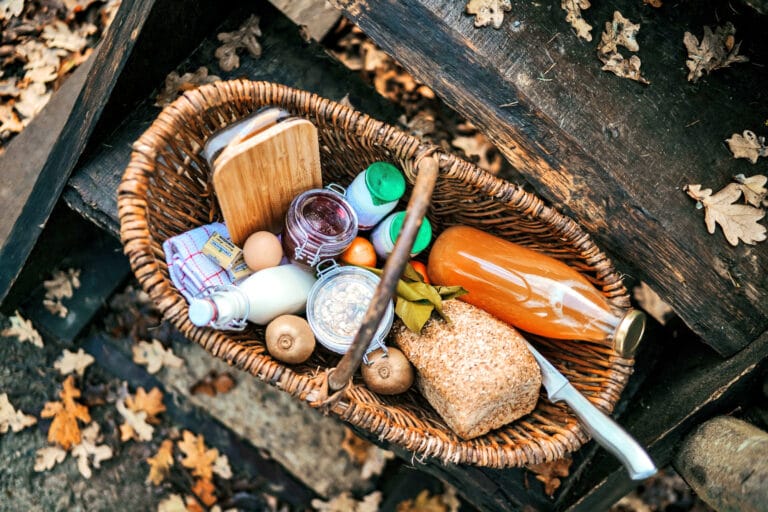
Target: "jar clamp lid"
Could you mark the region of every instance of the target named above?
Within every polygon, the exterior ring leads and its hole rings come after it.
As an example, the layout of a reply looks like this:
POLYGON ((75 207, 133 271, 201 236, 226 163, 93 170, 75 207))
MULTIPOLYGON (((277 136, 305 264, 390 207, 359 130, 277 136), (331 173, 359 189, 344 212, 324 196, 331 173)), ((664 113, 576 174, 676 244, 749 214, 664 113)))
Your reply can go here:
MULTIPOLYGON (((380 280, 378 276, 367 270, 352 266, 340 266, 335 265, 318 271, 320 277, 309 292, 306 309, 307 319, 319 343, 335 353, 344 354, 352 344, 380 280)), ((384 339, 391 328, 394 316, 394 309, 391 299, 367 350, 368 351, 384 346, 384 339)))
POLYGON ((392 164, 385 162, 374 162, 368 166, 365 172, 365 183, 367 188, 370 193, 373 204, 379 205, 398 200, 404 195, 406 186, 405 179, 401 172, 392 164))
MULTIPOLYGON (((432 235, 432 230, 431 225, 428 219, 424 217, 417 233, 411 252, 413 254, 421 252, 428 246, 431 241, 432 235)), ((390 235, 392 242, 396 241, 402 229, 405 218, 406 212, 402 211, 394 214, 390 228, 390 235)))

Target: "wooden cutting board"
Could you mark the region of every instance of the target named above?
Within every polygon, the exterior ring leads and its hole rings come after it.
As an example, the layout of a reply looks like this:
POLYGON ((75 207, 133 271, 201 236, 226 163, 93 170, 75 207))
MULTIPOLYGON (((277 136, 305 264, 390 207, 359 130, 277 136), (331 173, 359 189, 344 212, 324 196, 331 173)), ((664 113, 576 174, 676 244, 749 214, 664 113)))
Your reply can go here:
POLYGON ((233 242, 240 247, 252 232, 266 230, 276 233, 282 230, 283 219, 292 199, 303 191, 322 187, 322 180, 317 129, 310 121, 296 118, 284 121, 226 148, 215 161, 213 176, 213 184, 224 219, 233 242))

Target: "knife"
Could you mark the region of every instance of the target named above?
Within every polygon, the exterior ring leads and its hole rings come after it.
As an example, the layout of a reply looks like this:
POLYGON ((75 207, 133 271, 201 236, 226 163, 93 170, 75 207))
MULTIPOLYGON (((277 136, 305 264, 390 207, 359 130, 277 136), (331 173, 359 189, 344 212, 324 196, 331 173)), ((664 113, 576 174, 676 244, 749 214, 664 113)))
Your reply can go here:
POLYGON ((617 457, 627 469, 632 480, 643 480, 657 473, 657 469, 653 461, 637 441, 633 438, 616 422, 597 408, 570 383, 565 376, 561 373, 528 342, 528 347, 541 368, 542 384, 546 388, 550 402, 565 401, 570 407, 593 438, 602 446, 617 457))

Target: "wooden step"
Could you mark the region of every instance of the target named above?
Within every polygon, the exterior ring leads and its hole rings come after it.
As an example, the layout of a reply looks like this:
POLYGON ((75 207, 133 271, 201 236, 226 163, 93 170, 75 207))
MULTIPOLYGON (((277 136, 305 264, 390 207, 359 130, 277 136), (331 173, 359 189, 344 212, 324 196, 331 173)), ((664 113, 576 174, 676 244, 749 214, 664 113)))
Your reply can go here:
POLYGON ((666 4, 659 10, 631 0, 595 4, 583 13, 587 21, 594 26, 592 43, 576 38, 557 3, 515 4, 499 30, 474 27, 472 17, 464 13, 465 2, 418 0, 410 2, 371 2, 367 0, 336 0, 336 4, 382 48, 488 136, 543 197, 584 226, 626 273, 648 283, 703 340, 723 355, 732 355, 768 330, 768 283, 763 277, 768 270, 768 253, 762 245, 730 247, 721 234, 707 235, 702 214, 682 190, 683 185, 699 183, 718 191, 736 174, 753 175, 761 171, 746 160, 734 160, 723 140, 748 128, 765 134, 763 120, 754 106, 766 103, 768 89, 758 86, 767 80, 768 39, 763 36, 764 19, 743 5, 734 8, 729 2, 666 4), (684 31, 701 36, 704 24, 714 26, 732 20, 737 28, 736 39, 754 62, 711 73, 695 85, 686 81, 684 31), (616 9, 641 27, 638 37, 643 74, 652 82, 648 87, 601 71, 595 49, 605 22, 611 20, 616 9))

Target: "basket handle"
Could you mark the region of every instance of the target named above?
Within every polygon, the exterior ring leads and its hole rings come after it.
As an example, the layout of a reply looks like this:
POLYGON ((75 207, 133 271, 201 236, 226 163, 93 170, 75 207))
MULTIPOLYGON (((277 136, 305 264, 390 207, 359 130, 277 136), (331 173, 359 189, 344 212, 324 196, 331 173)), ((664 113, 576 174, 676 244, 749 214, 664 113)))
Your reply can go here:
POLYGON ((387 259, 381 279, 376 289, 371 302, 352 344, 339 363, 328 375, 328 384, 331 391, 338 391, 348 383, 361 363, 366 350, 374 336, 386 307, 393 296, 399 279, 402 274, 406 264, 410 259, 410 254, 418 231, 431 200, 439 169, 438 161, 433 156, 425 156, 415 164, 418 170, 414 187, 407 206, 406 214, 401 232, 395 244, 393 251, 387 259))

